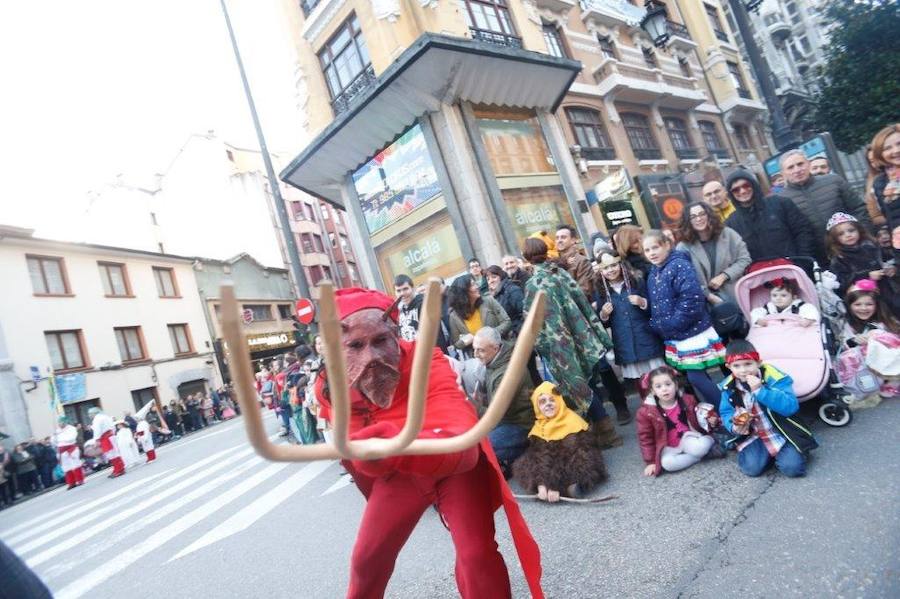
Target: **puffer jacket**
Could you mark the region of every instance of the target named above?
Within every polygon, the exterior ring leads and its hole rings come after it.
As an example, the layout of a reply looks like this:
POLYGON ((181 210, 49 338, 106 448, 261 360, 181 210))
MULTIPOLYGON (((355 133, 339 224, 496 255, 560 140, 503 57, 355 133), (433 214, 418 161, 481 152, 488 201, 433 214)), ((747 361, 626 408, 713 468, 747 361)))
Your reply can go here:
POLYGON ((787 199, 776 195, 765 197, 754 175, 748 171, 738 170, 728 177, 726 188, 730 190, 733 183, 739 179, 748 180, 754 189, 753 198, 748 204, 741 204, 731 197, 736 209, 726 222, 726 226, 735 230, 743 239, 753 261, 792 256, 813 256, 815 251, 812 225, 794 203, 787 199))
POLYGON ((699 334, 713 326, 707 310, 707 303, 689 255, 681 250, 673 250, 661 266, 653 266, 647 281, 648 298, 650 306, 650 326, 664 341, 673 340, 677 341, 687 339, 699 334))
POLYGON ((802 185, 787 183, 779 194, 795 204, 813 226, 816 256, 821 262, 826 256, 824 241, 827 222, 835 212, 843 212, 855 216, 865 228, 871 230, 872 226, 864 200, 855 193, 844 178, 833 173, 822 175, 813 175, 802 185))
MULTIPOLYGON (((649 312, 631 304, 628 299, 628 291, 624 286, 619 293, 599 280, 599 285, 604 291, 598 294, 598 310, 607 300, 613 304, 613 311, 606 322, 611 330, 616 363, 620 365, 630 364, 655 358, 661 358, 664 354, 662 340, 651 330, 649 312)), ((632 282, 631 293, 646 298, 647 294, 643 279, 638 278, 632 282)))
MULTIPOLYGON (((665 419, 653 396, 648 396, 637 411, 636 416, 637 435, 642 458, 646 464, 655 464, 656 468, 655 476, 660 474, 663 470, 661 464, 661 455, 663 448, 667 446, 667 437, 668 431, 665 419)), ((696 415, 697 401, 691 394, 684 394, 678 399, 682 410, 686 415, 689 427, 694 431, 703 432, 698 422, 696 415)))

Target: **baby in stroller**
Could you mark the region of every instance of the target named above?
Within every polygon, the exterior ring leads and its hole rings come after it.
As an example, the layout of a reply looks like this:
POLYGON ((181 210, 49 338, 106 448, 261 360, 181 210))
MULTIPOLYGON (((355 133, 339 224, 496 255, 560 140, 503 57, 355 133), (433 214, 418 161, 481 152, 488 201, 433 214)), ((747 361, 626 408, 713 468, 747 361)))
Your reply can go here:
MULTIPOLYGON (((752 326, 767 326, 771 320, 767 316, 775 316, 789 313, 799 317, 798 324, 804 327, 812 326, 820 321, 820 315, 816 306, 811 303, 804 301, 800 295, 800 290, 796 280, 786 277, 777 277, 764 283, 763 287, 769 290, 770 300, 764 305, 753 309, 750 314, 752 326)), ((783 319, 772 319, 778 322, 783 322, 783 319)))

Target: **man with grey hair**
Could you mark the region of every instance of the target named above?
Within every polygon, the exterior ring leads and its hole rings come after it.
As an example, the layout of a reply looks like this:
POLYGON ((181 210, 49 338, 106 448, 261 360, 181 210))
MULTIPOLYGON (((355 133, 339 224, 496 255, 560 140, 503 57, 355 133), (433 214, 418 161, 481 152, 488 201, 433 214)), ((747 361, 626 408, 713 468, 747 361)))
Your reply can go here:
MULTIPOLYGON (((527 449, 529 432, 534 423, 534 410, 532 406, 531 398, 534 388, 528 374, 523 372, 512 401, 507 411, 495 429, 489 433, 489 439, 499 462, 505 474, 509 474, 512 463, 527 449)), ((508 368, 514 345, 510 343, 504 343, 498 331, 491 327, 484 327, 477 331, 473 340, 474 356, 485 366, 484 387, 489 404, 508 368)))
POLYGON ((526 271, 519 267, 519 261, 515 256, 509 254, 502 256, 502 268, 507 274, 511 281, 521 288, 524 292, 525 283, 530 276, 526 271))
POLYGON ((807 218, 813 226, 816 258, 821 262, 827 261, 827 257, 824 242, 827 222, 836 212, 843 212, 855 216, 862 225, 868 229, 872 228, 864 201, 852 189, 845 179, 834 173, 819 175, 813 175, 810 170, 810 164, 802 150, 796 149, 784 153, 780 158, 781 171, 785 177, 785 187, 779 194, 793 202, 807 218))

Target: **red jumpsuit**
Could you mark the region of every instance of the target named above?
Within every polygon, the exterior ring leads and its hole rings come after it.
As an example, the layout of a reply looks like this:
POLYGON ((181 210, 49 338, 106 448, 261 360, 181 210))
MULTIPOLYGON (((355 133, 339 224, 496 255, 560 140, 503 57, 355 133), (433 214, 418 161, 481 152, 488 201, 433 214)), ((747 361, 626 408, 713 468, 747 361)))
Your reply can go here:
MULTIPOLYGON (((374 461, 355 460, 342 462, 368 501, 352 555, 350 583, 347 596, 354 599, 382 598, 392 573, 397 556, 425 510, 432 504, 436 505, 448 526, 456 551, 456 578, 459 591, 463 599, 511 597, 508 572, 495 540, 493 513, 501 504, 505 509, 516 549, 533 597, 544 597, 540 585, 541 570, 539 550, 504 479, 489 443, 485 440, 479 445, 459 453, 430 456, 393 457, 374 461)), ((477 422, 476 413, 456 383, 456 377, 440 350, 435 350, 430 375, 424 422, 419 438, 451 437, 466 431, 477 422)), ((405 421, 414 342, 401 341, 400 381, 390 406, 382 410, 351 389, 351 438, 391 437, 399 433, 405 421)), ((330 405, 323 393, 324 377, 318 377, 316 391, 325 417, 330 419, 330 405)))

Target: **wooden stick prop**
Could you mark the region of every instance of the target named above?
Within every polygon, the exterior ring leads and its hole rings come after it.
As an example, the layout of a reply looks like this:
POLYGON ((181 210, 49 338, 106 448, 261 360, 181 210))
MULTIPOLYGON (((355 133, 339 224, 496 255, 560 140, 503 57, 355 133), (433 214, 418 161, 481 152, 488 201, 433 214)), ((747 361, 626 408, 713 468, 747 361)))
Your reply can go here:
MULTIPOLYGON (((595 504, 607 502, 618 498, 618 495, 607 495, 595 498, 575 498, 560 496, 559 501, 578 504, 595 504)), ((517 499, 529 499, 540 500, 538 494, 529 494, 525 495, 517 494, 512 495, 517 499)))
POLYGON ((376 459, 394 455, 431 455, 463 451, 479 443, 498 423, 509 407, 543 323, 545 300, 544 292, 538 291, 527 315, 513 351, 508 368, 485 414, 468 432, 446 439, 415 439, 422 427, 432 354, 440 320, 441 299, 440 282, 436 279, 430 279, 423 303, 413 361, 406 421, 400 434, 390 439, 349 440, 350 399, 344 354, 341 345, 341 327, 336 306, 333 286, 328 282, 319 283, 321 294, 319 305, 321 335, 325 349, 325 363, 331 397, 334 444, 296 445, 274 445, 267 438, 259 412, 248 348, 241 324, 233 287, 222 286, 222 312, 223 334, 229 351, 229 365, 235 380, 237 398, 241 406, 250 443, 261 457, 274 461, 306 461, 336 459, 376 459))

